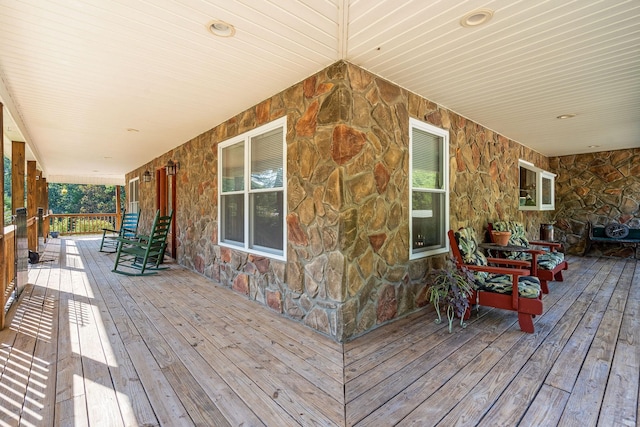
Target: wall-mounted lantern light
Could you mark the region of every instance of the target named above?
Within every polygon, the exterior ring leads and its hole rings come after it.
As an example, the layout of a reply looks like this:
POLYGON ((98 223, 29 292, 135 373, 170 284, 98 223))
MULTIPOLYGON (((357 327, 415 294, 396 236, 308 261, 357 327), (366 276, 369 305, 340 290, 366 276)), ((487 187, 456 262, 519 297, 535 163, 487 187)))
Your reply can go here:
POLYGON ((143 182, 150 182, 152 178, 152 175, 150 171, 148 170, 147 170, 142 174, 143 182))
POLYGON ((165 167, 166 173, 168 176, 172 176, 176 174, 176 171, 180 169, 180 163, 178 162, 174 162, 170 159, 166 165, 165 167))

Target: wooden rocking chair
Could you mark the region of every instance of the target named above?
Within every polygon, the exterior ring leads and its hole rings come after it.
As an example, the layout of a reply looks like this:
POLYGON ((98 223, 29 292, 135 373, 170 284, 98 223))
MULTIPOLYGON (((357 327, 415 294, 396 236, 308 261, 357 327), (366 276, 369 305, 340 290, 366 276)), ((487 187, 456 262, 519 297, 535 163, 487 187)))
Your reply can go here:
POLYGON ((139 220, 139 212, 134 212, 128 213, 124 212, 119 229, 115 230, 116 229, 103 228, 103 234, 99 252, 116 252, 118 243, 117 239, 120 237, 124 237, 130 239, 135 237, 137 232, 139 220), (108 248, 113 250, 105 250, 108 248))
POLYGON ((163 260, 166 247, 167 236, 170 229, 173 211, 167 216, 161 216, 158 209, 152 225, 150 234, 146 236, 138 236, 132 239, 122 237, 118 238, 118 244, 113 272, 126 275, 135 276, 154 274, 159 270, 165 269, 168 267, 161 267, 163 260), (127 270, 120 270, 119 267, 127 267, 127 270))
MULTIPOLYGON (((529 276, 529 270, 522 267, 522 261, 512 261, 515 268, 489 266, 487 259, 478 249, 477 241, 475 237, 475 230, 471 228, 462 228, 456 232, 449 230, 448 235, 454 260, 459 267, 464 267, 473 272, 476 283, 476 291, 472 297, 475 303, 481 306, 493 307, 517 312, 519 325, 522 331, 530 333, 534 332, 533 316, 543 314, 542 293, 539 278, 529 276)), ((499 264, 505 264, 507 260, 498 259, 499 264)))

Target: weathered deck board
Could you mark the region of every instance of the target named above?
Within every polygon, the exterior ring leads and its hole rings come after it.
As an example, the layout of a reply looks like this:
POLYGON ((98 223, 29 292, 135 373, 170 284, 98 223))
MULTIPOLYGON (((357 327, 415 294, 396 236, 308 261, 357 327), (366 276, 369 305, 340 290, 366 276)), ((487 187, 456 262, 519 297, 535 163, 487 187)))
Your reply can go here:
MULTIPOLYGON (((315 370, 308 360, 300 358, 294 361, 297 365, 291 366, 286 363, 292 360, 287 356, 288 350, 283 348, 279 354, 274 348, 281 348, 277 341, 282 338, 278 330, 264 331, 269 322, 260 315, 256 318, 242 320, 262 325, 262 331, 268 333, 266 341, 264 335, 258 333, 252 328, 239 328, 232 326, 246 314, 237 315, 232 322, 223 322, 224 318, 238 310, 230 303, 219 306, 214 316, 208 309, 194 309, 195 313, 203 324, 210 325, 209 329, 216 330, 217 340, 225 344, 219 349, 232 360, 248 375, 252 371, 255 379, 260 379, 257 384, 269 395, 301 423, 308 424, 315 419, 343 419, 342 411, 336 411, 340 406, 338 401, 331 403, 332 395, 324 391, 324 386, 332 387, 328 390, 342 393, 342 384, 335 381, 328 382, 326 374, 318 375, 315 382, 323 385, 317 386, 306 379, 304 375, 299 375, 294 367, 303 366, 310 371, 315 370), (235 342, 241 339, 244 344, 240 350, 235 342), (300 395, 308 396, 304 402, 296 398, 300 395)), ((228 290, 220 289, 220 293, 228 293, 228 290)), ((263 312, 268 317, 273 317, 271 313, 263 312)), ((194 300, 192 295, 186 302, 194 300)))
POLYGON ((625 306, 622 323, 616 346, 614 358, 599 419, 604 423, 609 423, 617 425, 638 425, 638 415, 639 407, 638 398, 640 383, 640 352, 638 348, 640 341, 640 328, 638 324, 640 317, 640 264, 630 265, 625 267, 630 269, 635 267, 628 298, 625 306))
MULTIPOLYGON (((597 423, 605 390, 610 373, 614 351, 623 317, 623 311, 627 300, 632 278, 632 274, 624 274, 617 278, 617 285, 607 306, 585 358, 560 421, 568 423, 578 419, 586 425, 593 425, 597 423)), ((611 284, 616 278, 610 276, 607 281, 611 284)))
MULTIPOLYGON (((142 339, 130 322, 124 322, 127 316, 117 296, 109 286, 103 286, 99 288, 100 298, 95 298, 94 304, 100 311, 105 333, 102 337, 103 341, 108 342, 112 350, 107 355, 107 359, 114 384, 114 388, 118 391, 117 396, 119 405, 125 425, 152 425, 157 422, 154 412, 128 351, 127 345, 137 340, 139 344, 142 339), (123 333, 119 329, 114 319, 122 320, 121 325, 123 333)), ((101 253, 94 253, 85 251, 84 256, 89 276, 98 282, 110 283, 110 279, 115 278, 99 257, 105 255, 101 253)))
MULTIPOLYGON (((544 326, 544 321, 554 316, 554 312, 546 309, 544 315, 536 317, 536 333, 529 335, 520 332, 515 317, 509 314, 506 315, 497 310, 492 310, 488 316, 509 319, 510 323, 505 323, 500 329, 496 329, 485 346, 481 347, 474 358, 452 371, 453 375, 439 390, 420 404, 403 421, 399 425, 434 425, 444 418, 443 426, 452 420, 461 421, 471 424, 479 422, 485 412, 491 408, 490 399, 497 399, 501 390, 515 374, 521 363, 525 362, 528 354, 534 349, 547 332, 548 327, 544 326), (517 358, 511 357, 516 352, 517 358)), ((563 295, 560 290, 550 295, 546 300, 547 304, 552 303, 563 295)))
POLYGON ((550 282, 551 293, 544 296, 545 313, 535 319, 535 334, 521 333, 514 313, 485 308, 471 318, 464 330, 457 325, 451 335, 443 324, 434 324, 434 312, 429 307, 342 345, 199 276, 170 263, 170 269, 153 276, 131 278, 111 273, 113 256, 97 252, 97 239, 78 238, 50 240, 42 257, 50 261, 29 268, 29 285, 8 317, 9 327, 0 332, 0 425, 264 425, 268 426, 311 425, 494 425, 551 426, 561 423, 637 425, 640 371, 640 264, 634 260, 571 257, 564 283, 550 282))
POLYGON ((581 315, 591 301, 582 302, 576 299, 582 292, 590 286, 594 287, 598 285, 597 281, 590 281, 586 280, 585 274, 575 276, 573 283, 568 283, 571 287, 563 297, 541 317, 541 321, 547 321, 552 320, 553 329, 549 331, 544 340, 522 367, 517 375, 504 390, 499 398, 482 419, 482 425, 491 425, 496 422, 505 422, 509 424, 517 424, 525 413, 529 404, 535 398, 537 393, 564 344, 580 320, 581 315), (588 284, 585 288, 580 282, 588 284))

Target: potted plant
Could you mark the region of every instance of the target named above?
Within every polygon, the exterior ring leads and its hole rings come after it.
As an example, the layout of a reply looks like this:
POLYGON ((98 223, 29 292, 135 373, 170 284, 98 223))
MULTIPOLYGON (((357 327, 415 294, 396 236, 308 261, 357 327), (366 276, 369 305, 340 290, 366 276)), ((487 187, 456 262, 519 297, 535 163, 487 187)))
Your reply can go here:
POLYGON ((498 245, 502 246, 506 246, 508 243, 511 236, 511 231, 502 231, 492 230, 491 232, 492 240, 498 245))
POLYGON ((468 312, 470 309, 470 298, 474 292, 475 288, 475 280, 473 274, 464 266, 458 267, 453 260, 448 260, 445 267, 431 270, 427 276, 427 282, 429 286, 427 293, 430 303, 432 303, 438 316, 435 323, 440 323, 442 319, 441 311, 445 311, 449 324, 449 332, 452 332, 453 319, 456 317, 460 318, 461 327, 466 327, 464 321, 468 316, 468 312))

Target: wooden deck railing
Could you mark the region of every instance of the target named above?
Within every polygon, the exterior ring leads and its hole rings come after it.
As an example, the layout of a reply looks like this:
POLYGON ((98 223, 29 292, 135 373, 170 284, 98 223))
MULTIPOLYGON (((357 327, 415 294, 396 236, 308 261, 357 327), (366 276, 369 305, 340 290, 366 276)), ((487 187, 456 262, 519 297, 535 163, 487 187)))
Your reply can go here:
POLYGON ((15 250, 16 244, 16 225, 4 226, 4 234, 0 236, 0 249, 2 253, 0 260, 0 329, 4 328, 5 324, 5 318, 9 302, 16 285, 16 271, 15 258, 16 254, 15 250))
POLYGON ((90 214, 51 214, 47 215, 48 221, 44 221, 48 227, 46 235, 52 232, 57 232, 64 235, 102 233, 102 228, 107 228, 116 229, 120 221, 116 213, 94 213, 90 214))
POLYGON ((3 290, 4 293, 10 292, 11 283, 15 275, 15 225, 11 225, 4 228, 4 234, 2 241, 4 252, 3 262, 4 272, 3 276, 5 280, 5 286, 3 290))

